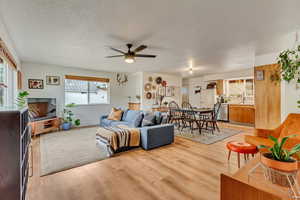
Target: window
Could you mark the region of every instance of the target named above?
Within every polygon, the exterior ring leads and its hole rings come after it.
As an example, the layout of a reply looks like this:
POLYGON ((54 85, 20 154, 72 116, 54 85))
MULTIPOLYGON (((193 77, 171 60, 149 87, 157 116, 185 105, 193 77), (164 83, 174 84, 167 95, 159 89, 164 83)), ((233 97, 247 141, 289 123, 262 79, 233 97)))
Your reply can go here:
POLYGON ((109 86, 108 79, 96 78, 88 77, 66 76, 65 81, 65 104, 68 104, 73 103, 81 105, 92 104, 105 104, 109 103, 109 86))
POLYGON ((0 106, 2 106, 6 103, 7 97, 7 68, 6 64, 1 60, 1 57, 0 60, 0 106))
POLYGON ((17 90, 15 82, 16 80, 16 70, 8 65, 8 64, 5 60, 1 60, 1 57, 0 60, 0 106, 10 106, 14 104, 16 102, 15 101, 17 90))
POLYGON ((246 79, 226 80, 226 96, 227 96, 230 103, 237 104, 242 104, 240 103, 247 104, 254 104, 254 83, 253 78, 250 78, 246 79))

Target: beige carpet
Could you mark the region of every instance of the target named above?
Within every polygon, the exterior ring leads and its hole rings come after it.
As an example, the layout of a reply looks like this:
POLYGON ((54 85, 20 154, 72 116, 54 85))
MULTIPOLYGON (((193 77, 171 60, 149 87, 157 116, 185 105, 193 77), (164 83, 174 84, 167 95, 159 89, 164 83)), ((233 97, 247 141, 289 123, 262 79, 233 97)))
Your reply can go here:
POLYGON ((107 158, 107 154, 106 150, 100 147, 96 146, 95 134, 97 127, 87 128, 73 129, 68 131, 64 131, 52 133, 41 135, 40 142, 41 166, 40 175, 42 176, 65 170, 76 167, 80 166, 107 158))
POLYGON ((216 129, 212 135, 212 132, 207 130, 202 130, 202 132, 200 135, 199 132, 200 131, 194 130, 192 134, 190 130, 190 129, 187 128, 182 130, 178 130, 176 127, 175 134, 177 136, 182 137, 188 139, 204 144, 212 144, 223 140, 234 135, 241 133, 242 131, 226 128, 220 128, 220 132, 219 133, 216 129))

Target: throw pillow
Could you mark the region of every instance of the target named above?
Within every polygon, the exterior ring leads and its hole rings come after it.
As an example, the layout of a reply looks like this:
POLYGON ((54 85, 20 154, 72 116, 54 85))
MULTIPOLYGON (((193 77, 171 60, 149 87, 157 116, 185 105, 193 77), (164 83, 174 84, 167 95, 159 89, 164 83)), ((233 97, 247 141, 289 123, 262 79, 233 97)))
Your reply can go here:
POLYGON ((110 120, 120 121, 123 113, 123 111, 115 108, 112 108, 111 112, 108 117, 107 119, 110 120))
POLYGON ((142 121, 142 127, 147 126, 151 126, 155 125, 156 116, 154 114, 150 113, 146 113, 144 116, 144 117, 142 121))

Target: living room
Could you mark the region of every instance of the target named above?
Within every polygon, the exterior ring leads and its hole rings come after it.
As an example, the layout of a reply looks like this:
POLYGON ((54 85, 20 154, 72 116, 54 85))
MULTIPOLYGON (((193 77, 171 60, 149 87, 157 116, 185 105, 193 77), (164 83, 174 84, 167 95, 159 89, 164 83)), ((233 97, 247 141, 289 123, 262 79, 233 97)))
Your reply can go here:
POLYGON ((0 118, 1 122, 0 157, 0 199, 50 199, 203 199, 242 200, 295 199, 300 197, 300 176, 298 172, 300 156, 300 62, 300 43, 299 2, 292 0, 284 3, 279 1, 221 2, 204 0, 198 1, 127 1, 108 0, 70 1, 0 0, 0 118))

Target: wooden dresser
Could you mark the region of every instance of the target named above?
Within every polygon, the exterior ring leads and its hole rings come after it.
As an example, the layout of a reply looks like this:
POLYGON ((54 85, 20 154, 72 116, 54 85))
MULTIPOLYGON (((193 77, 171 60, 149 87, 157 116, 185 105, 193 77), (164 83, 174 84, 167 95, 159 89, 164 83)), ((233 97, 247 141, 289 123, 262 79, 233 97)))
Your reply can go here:
POLYGON ((0 112, 0 134, 0 200, 25 200, 26 198, 27 185, 29 173, 29 147, 31 139, 28 123, 28 108, 20 109, 11 107, 7 108, 0 107, 0 112))
POLYGON ((32 127, 32 135, 35 136, 40 135, 38 134, 48 133, 54 131, 58 131, 60 126, 60 119, 56 117, 57 118, 54 118, 42 120, 30 122, 30 126, 32 127))

